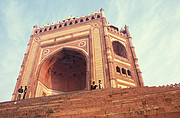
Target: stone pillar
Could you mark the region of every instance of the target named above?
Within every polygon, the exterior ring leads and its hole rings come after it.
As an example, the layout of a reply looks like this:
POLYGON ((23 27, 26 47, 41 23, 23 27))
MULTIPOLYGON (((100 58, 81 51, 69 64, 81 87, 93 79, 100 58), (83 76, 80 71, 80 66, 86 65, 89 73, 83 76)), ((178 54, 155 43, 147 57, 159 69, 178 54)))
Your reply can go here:
MULTIPOLYGON (((29 42, 27 46, 26 53, 25 52, 24 57, 21 67, 17 80, 15 88, 13 93, 12 98, 11 100, 14 101, 12 100, 17 100, 18 93, 18 89, 19 89, 21 85, 23 88, 23 90, 25 86, 28 86, 26 85, 22 85, 24 71, 26 66, 25 66, 27 62, 27 60, 29 53, 30 47, 32 43, 32 38, 31 36, 29 42)), ((34 31, 35 33, 35 25, 32 33, 32 35, 34 31)), ((28 94, 29 91, 27 91, 27 93, 28 94)), ((29 85, 28 88, 29 90, 29 85)), ((26 98, 27 96, 26 94, 26 98)), ((36 27, 37 29, 37 26, 36 27)))
POLYGON ((136 70, 138 77, 138 82, 139 86, 144 86, 143 78, 142 77, 142 73, 139 66, 138 59, 135 52, 135 47, 134 47, 132 42, 132 38, 129 32, 128 26, 125 26, 125 29, 127 34, 130 47, 134 62, 136 70))
POLYGON ((112 51, 110 44, 110 38, 109 38, 107 29, 106 24, 106 19, 104 13, 104 9, 101 8, 100 11, 101 11, 102 19, 103 29, 104 33, 105 47, 106 51, 105 49, 106 53, 107 59, 108 70, 107 70, 109 73, 109 78, 107 78, 107 85, 108 89, 110 87, 116 88, 115 75, 114 76, 113 66, 114 68, 113 63, 112 55, 111 51, 112 51))

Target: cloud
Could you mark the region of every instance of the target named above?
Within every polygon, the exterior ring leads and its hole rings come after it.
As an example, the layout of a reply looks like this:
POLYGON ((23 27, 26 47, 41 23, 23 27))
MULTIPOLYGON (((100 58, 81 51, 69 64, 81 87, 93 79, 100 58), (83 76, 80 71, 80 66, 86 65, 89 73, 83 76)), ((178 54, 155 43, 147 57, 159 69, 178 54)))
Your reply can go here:
POLYGON ((19 4, 17 1, 6 1, 2 3, 1 2, 1 6, 0 10, 2 14, 0 15, 2 16, 1 19, 1 34, 0 32, 1 37, 0 40, 1 44, 0 48, 2 53, 0 53, 0 58, 1 56, 0 63, 0 75, 1 83, 3 84, 0 85, 1 89, 0 90, 0 94, 3 96, 0 99, 1 102, 3 98, 7 100, 8 97, 9 101, 11 99, 11 95, 13 91, 16 81, 17 75, 18 77, 18 72, 20 68, 20 63, 22 62, 23 54, 26 45, 22 45, 28 40, 21 40, 24 39, 25 35, 24 31, 26 31, 26 28, 22 19, 23 17, 23 12, 24 7, 20 5, 19 4), (6 89, 6 93, 4 93, 4 89, 1 88, 5 88, 6 89))
MULTIPOLYGON (((178 52, 176 51, 180 50, 179 46, 175 46, 175 45, 179 45, 179 41, 177 37, 179 37, 179 31, 180 31, 179 27, 173 27, 179 24, 176 20, 180 20, 179 17, 174 18, 176 15, 175 9, 172 8, 175 6, 170 7, 167 9, 163 8, 168 6, 163 4, 165 3, 159 2, 157 6, 151 11, 147 12, 147 14, 143 16, 142 22, 144 21, 147 23, 142 28, 139 36, 136 36, 137 39, 140 39, 137 44, 135 43, 137 48, 141 47, 139 52, 138 50, 138 54, 140 54, 140 58, 144 59, 144 62, 141 62, 141 66, 143 71, 147 71, 144 74, 144 80, 146 81, 146 85, 157 85, 168 84, 176 82, 179 82, 174 77, 174 73, 179 79, 180 77, 178 73, 176 68, 175 70, 173 66, 180 66, 179 64, 175 64, 172 62, 177 62, 180 57, 180 55, 176 53, 178 52)), ((138 30, 138 27, 134 28, 138 30)))
POLYGON ((24 27, 22 22, 24 22, 20 20, 23 20, 19 18, 22 18, 22 9, 23 9, 21 5, 18 5, 18 2, 14 1, 8 1, 8 4, 7 4, 3 6, 5 7, 1 8, 4 14, 3 20, 5 24, 6 24, 5 29, 8 34, 6 35, 12 40, 16 40, 16 41, 22 38, 19 36, 23 36, 25 34, 22 34, 21 29, 24 27))
POLYGON ((110 11, 109 9, 108 13, 111 16, 116 16, 112 18, 117 20, 113 23, 114 25, 124 27, 125 24, 129 25, 130 32, 133 38, 133 42, 136 48, 136 52, 139 59, 140 66, 143 73, 144 80, 146 85, 159 85, 178 82, 176 78, 180 78, 179 73, 177 68, 180 67, 180 64, 173 63, 178 61, 180 57, 178 50, 180 51, 179 44, 180 46, 180 42, 177 38, 180 36, 180 32, 179 24, 180 16, 178 12, 180 4, 175 4, 178 2, 166 2, 161 0, 157 1, 153 1, 134 1, 128 2, 120 1, 115 3, 115 1, 111 1, 109 4, 110 11), (111 10, 113 9, 118 9, 117 12, 112 14, 111 10), (175 69, 174 66, 177 66, 175 69), (175 78, 174 73, 176 76, 175 78))
MULTIPOLYGON (((1 81, 0 88, 0 92, 1 96, 0 101, 9 100, 11 99, 11 96, 16 83, 16 79, 18 76, 21 64, 22 63, 24 54, 26 50, 26 45, 29 41, 32 30, 32 26, 36 24, 38 24, 38 26, 41 26, 45 24, 53 22, 54 24, 59 18, 60 17, 67 15, 65 10, 64 12, 64 7, 59 7, 63 4, 56 3, 58 4, 54 4, 54 2, 43 1, 25 2, 8 0, 2 3, 1 1, 0 6, 1 4, 0 12, 2 17, 0 18, 1 24, 0 41, 0 45, 1 43, 0 49, 3 50, 3 53, 0 53, 1 58, 0 61, 0 77, 1 81), (4 89, 1 88, 7 88, 6 93, 4 93, 4 89)), ((69 10, 72 5, 68 5, 69 13, 74 10, 69 10)))

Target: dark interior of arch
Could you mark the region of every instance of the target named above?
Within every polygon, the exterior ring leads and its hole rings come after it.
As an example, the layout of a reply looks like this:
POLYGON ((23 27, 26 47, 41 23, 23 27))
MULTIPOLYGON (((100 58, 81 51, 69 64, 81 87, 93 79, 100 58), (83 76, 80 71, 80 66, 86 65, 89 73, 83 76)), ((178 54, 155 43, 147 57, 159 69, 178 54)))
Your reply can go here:
POLYGON ((116 55, 118 55, 122 57, 127 58, 127 53, 125 48, 122 44, 117 41, 115 41, 111 44, 113 44, 113 49, 116 55))
POLYGON ((39 79, 47 88, 64 92, 67 92, 81 90, 85 89, 86 85, 86 60, 83 54, 80 53, 76 51, 72 50, 63 49, 63 50, 53 56, 44 62, 44 63, 41 68, 40 72, 39 79))
POLYGON ((116 70, 116 71, 120 73, 120 69, 117 65, 116 70))

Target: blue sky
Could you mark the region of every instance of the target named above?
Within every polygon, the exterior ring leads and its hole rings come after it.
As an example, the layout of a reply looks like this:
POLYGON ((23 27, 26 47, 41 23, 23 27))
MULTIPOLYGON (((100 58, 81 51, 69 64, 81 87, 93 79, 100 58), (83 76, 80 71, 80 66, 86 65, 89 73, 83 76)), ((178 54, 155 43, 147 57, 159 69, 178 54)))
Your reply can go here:
POLYGON ((48 24, 55 23, 64 19, 70 16, 77 17, 84 16, 100 10, 100 8, 104 8, 106 17, 108 22, 120 28, 128 24, 135 48, 136 53, 139 60, 140 67, 142 71, 144 82, 146 86, 154 86, 165 85, 173 83, 179 83, 180 81, 180 34, 180 4, 179 0, 31 0, 27 1, 23 0, 1 0, 0 3, 0 73, 0 102, 7 101, 11 100, 12 95, 20 69, 30 36, 32 32, 33 26, 37 24, 39 28, 43 25, 48 24))

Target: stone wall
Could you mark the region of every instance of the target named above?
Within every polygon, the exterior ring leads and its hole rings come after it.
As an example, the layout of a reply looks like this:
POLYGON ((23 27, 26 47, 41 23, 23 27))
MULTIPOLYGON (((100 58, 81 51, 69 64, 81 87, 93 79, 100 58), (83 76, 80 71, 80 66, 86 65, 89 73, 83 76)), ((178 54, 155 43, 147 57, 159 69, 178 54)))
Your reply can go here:
POLYGON ((13 101, 0 103, 0 117, 52 117, 77 118, 81 117, 102 118, 119 118, 123 117, 154 118, 176 118, 180 117, 180 87, 136 87, 132 88, 128 88, 124 89, 117 88, 111 89, 102 89, 100 90, 88 91, 70 92, 65 94, 50 96, 33 98, 17 101, 13 101))

